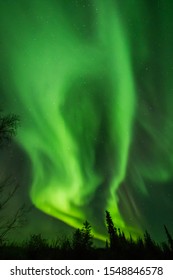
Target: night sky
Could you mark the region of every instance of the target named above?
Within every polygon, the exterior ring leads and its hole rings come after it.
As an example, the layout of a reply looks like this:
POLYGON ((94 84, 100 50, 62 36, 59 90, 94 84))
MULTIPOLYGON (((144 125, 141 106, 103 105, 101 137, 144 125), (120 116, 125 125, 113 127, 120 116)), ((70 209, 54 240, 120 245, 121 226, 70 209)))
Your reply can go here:
POLYGON ((23 202, 33 203, 34 208, 30 214, 28 224, 23 232, 41 231, 51 237, 54 232, 70 232, 70 227, 81 227, 86 218, 90 223, 96 237, 105 239, 105 210, 109 210, 116 226, 135 236, 147 229, 156 240, 163 239, 163 224, 167 225, 173 233, 173 79, 173 1, 169 0, 40 0, 0 0, 0 107, 7 113, 14 113, 20 115, 21 123, 17 135, 9 149, 0 151, 0 177, 12 174, 21 186, 20 192, 10 207, 11 211, 23 202))

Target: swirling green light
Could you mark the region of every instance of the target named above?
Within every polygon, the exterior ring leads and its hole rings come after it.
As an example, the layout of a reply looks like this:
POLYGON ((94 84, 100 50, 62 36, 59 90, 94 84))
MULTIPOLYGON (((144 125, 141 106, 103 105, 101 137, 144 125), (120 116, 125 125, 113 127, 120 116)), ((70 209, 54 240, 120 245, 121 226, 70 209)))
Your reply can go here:
MULTIPOLYGON (((31 200, 37 208, 75 227, 81 226, 84 220, 96 221, 98 215, 102 216, 105 209, 109 210, 116 221, 116 225, 128 231, 138 232, 140 227, 134 222, 131 226, 122 214, 120 208, 120 200, 123 196, 121 191, 122 185, 130 175, 131 180, 141 193, 147 195, 145 178, 156 181, 165 181, 171 178, 172 161, 164 166, 157 154, 158 149, 165 158, 167 154, 162 146, 170 148, 171 138, 169 134, 171 121, 161 120, 165 134, 161 133, 159 125, 153 119, 153 111, 148 112, 149 106, 153 106, 156 94, 155 83, 152 79, 155 68, 149 75, 143 70, 148 60, 151 67, 151 57, 147 35, 148 26, 144 19, 147 12, 147 5, 141 1, 134 1, 135 11, 131 5, 132 1, 128 1, 122 6, 121 1, 110 0, 78 1, 31 0, 28 4, 21 0, 17 1, 6 0, 1 2, 1 24, 3 28, 2 39, 3 37, 2 49, 6 55, 0 59, 7 70, 6 78, 9 83, 4 84, 9 106, 18 111, 22 119, 22 125, 17 140, 31 160, 33 177, 30 193, 31 200), (152 144, 147 144, 146 153, 155 146, 150 158, 142 154, 143 146, 137 136, 138 124, 149 138, 151 137, 152 144), (140 72, 145 78, 145 82, 141 81, 140 72), (143 91, 140 98, 141 87, 145 84, 143 91), (157 142, 158 137, 162 138, 161 142, 157 142)), ((167 92, 172 85, 170 61, 168 75, 164 74, 165 85, 162 92, 167 92)), ((166 94, 165 113, 172 119, 171 97, 166 94)), ((141 216, 129 189, 128 198, 137 216, 141 216)), ((95 230, 98 237, 103 238, 103 231, 96 222, 95 230)), ((165 48, 164 54, 170 53, 170 49, 165 48)), ((130 209, 125 197, 125 208, 130 209)), ((161 16, 166 22, 166 16, 161 16)), ((155 110, 160 113, 159 108, 155 110)), ((163 64, 163 68, 168 67, 163 64)))

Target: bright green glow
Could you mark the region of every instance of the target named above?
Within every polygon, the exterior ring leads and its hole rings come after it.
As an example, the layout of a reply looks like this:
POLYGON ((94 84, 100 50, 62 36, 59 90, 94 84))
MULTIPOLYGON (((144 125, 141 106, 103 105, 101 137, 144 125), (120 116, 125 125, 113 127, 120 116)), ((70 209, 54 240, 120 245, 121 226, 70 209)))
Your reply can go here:
MULTIPOLYGON (((97 82, 100 75, 110 84, 108 89, 104 89, 105 93, 101 91, 96 96, 105 102, 109 102, 107 106, 109 122, 109 143, 113 150, 112 154, 111 179, 108 187, 108 195, 105 207, 115 216, 117 225, 123 227, 125 226, 117 205, 118 199, 116 192, 125 175, 132 130, 133 119, 135 104, 135 95, 129 50, 124 29, 113 1, 100 1, 94 1, 98 10, 93 11, 97 24, 94 31, 93 41, 87 43, 84 37, 80 39, 68 22, 68 18, 62 16, 61 4, 55 9, 52 1, 31 1, 31 15, 35 23, 33 28, 29 24, 30 19, 23 14, 20 6, 11 9, 4 13, 4 21, 8 23, 9 40, 13 41, 14 46, 10 51, 12 67, 12 75, 20 103, 24 112, 25 123, 20 131, 18 140, 30 157, 33 165, 33 181, 30 194, 33 202, 38 208, 60 219, 73 226, 80 226, 87 217, 87 211, 85 207, 93 198, 97 190, 107 174, 100 174, 94 170, 95 158, 95 147, 99 131, 102 114, 94 100, 93 85, 85 85, 85 81, 92 79, 97 82), (71 119, 71 125, 75 133, 70 130, 65 118, 71 119), (64 106, 69 97, 72 102, 65 111, 64 106), (12 23, 15 27, 15 31, 10 27, 12 23), (118 162, 118 166, 114 166, 114 162, 118 162), (76 80, 79 85, 74 87, 76 80)), ((9 8, 4 4, 4 9, 9 8)))
MULTIPOLYGON (((24 149, 32 161, 33 180, 30 195, 34 205, 43 211, 75 227, 79 227, 86 218, 97 225, 95 230, 98 237, 103 238, 102 231, 95 221, 98 214, 103 216, 104 209, 108 209, 111 213, 118 226, 137 233, 140 225, 133 221, 131 228, 120 210, 120 200, 124 199, 124 209, 140 218, 140 212, 130 189, 132 185, 138 189, 142 195, 147 195, 146 179, 155 182, 165 182, 172 179, 173 156, 171 157, 173 136, 170 132, 172 128, 172 95, 167 94, 173 86, 172 77, 171 40, 168 35, 163 35, 161 47, 154 45, 152 49, 157 50, 157 58, 149 52, 149 41, 147 37, 151 27, 146 20, 147 6, 144 1, 120 1, 109 0, 77 1, 31 0, 26 4, 23 0, 15 1, 1 1, 0 13, 3 29, 3 47, 6 56, 1 59, 7 70, 7 82, 4 82, 8 102, 13 110, 21 114, 22 124, 17 140, 24 149), (127 196, 123 195, 122 182, 126 183, 130 177, 130 181, 127 196), (158 59, 161 55, 163 59, 158 66, 158 59), (160 92, 160 80, 164 81, 160 92), (146 72, 149 66, 150 72, 146 72), (160 74, 156 75, 157 70, 160 74)), ((160 1, 161 11, 158 15, 161 19, 158 33, 166 34, 171 16, 168 12, 172 9, 163 6, 166 1, 160 1)), ((155 29, 153 42, 157 42, 158 38, 155 29)), ((149 21, 153 9, 148 17, 149 21)))
POLYGON ((125 33, 117 11, 115 1, 109 1, 110 4, 100 1, 95 5, 99 7, 98 24, 98 30, 99 38, 106 50, 106 55, 109 67, 110 88, 107 94, 111 95, 111 103, 109 108, 110 120, 112 124, 110 133, 111 145, 116 148, 116 152, 111 155, 119 165, 114 167, 114 172, 110 186, 110 197, 108 201, 108 207, 111 211, 112 215, 116 217, 116 223, 121 227, 125 226, 118 209, 117 204, 118 197, 116 196, 116 192, 125 175, 132 130, 135 105, 135 92, 129 51, 125 33))

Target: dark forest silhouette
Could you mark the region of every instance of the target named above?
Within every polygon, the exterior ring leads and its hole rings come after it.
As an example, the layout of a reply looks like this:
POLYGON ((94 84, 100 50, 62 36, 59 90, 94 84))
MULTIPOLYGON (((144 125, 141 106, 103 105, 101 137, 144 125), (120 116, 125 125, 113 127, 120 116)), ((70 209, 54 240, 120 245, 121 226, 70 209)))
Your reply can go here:
MULTIPOLYGON (((115 226, 110 213, 105 210, 105 221, 107 229, 107 238, 105 241, 105 245, 101 247, 97 247, 94 243, 94 236, 92 233, 92 228, 89 222, 85 221, 82 228, 74 230, 72 237, 57 238, 57 240, 51 242, 43 238, 41 234, 32 234, 29 239, 20 244, 8 241, 7 237, 9 232, 24 225, 23 221, 25 220, 26 208, 22 206, 10 217, 4 217, 2 214, 4 209, 10 202, 18 188, 18 184, 13 186, 8 194, 4 195, 4 191, 9 181, 8 177, 0 184, 0 259, 101 259, 173 259, 173 239, 166 225, 164 225, 165 235, 166 233, 167 241, 160 244, 155 242, 147 231, 145 231, 144 235, 135 240, 131 237, 130 232, 128 239, 125 235, 123 231, 115 226)), ((18 115, 3 115, 0 111, 0 147, 6 146, 11 140, 13 136, 15 136, 19 121, 18 115)))
POLYGON ((29 237, 29 239, 20 244, 8 241, 7 240, 0 243, 0 259, 59 259, 63 260, 68 259, 80 260, 85 259, 106 260, 121 259, 152 259, 154 260, 159 259, 163 260, 168 259, 173 259, 173 240, 171 235, 166 226, 164 226, 166 237, 167 235, 167 242, 157 243, 151 238, 150 234, 146 231, 143 236, 135 240, 130 236, 127 238, 124 233, 118 228, 116 228, 112 220, 110 213, 106 211, 107 238, 103 247, 97 247, 94 243, 94 237, 90 223, 86 220, 81 229, 77 229, 73 232, 72 237, 57 238, 56 241, 49 241, 43 238, 41 234, 34 234, 29 237))

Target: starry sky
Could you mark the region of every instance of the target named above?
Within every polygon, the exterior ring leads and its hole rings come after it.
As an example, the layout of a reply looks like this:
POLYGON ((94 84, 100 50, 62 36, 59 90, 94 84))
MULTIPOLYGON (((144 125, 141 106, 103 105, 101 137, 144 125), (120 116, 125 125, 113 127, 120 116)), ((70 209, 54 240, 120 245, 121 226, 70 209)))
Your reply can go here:
POLYGON ((29 215, 29 220, 23 232, 41 231, 50 236, 55 232, 68 232, 72 228, 81 227, 86 219, 90 222, 96 238, 105 239, 105 210, 109 210, 117 227, 135 236, 147 229, 156 240, 161 239, 163 235, 163 223, 173 232, 173 189, 173 78, 173 45, 172 20, 173 2, 169 0, 152 1, 148 0, 34 0, 0 0, 0 105, 5 113, 14 113, 20 115, 21 123, 17 135, 9 149, 0 151, 1 178, 11 173, 21 186, 18 196, 10 206, 11 211, 21 203, 27 202, 33 205, 33 209, 29 215))

